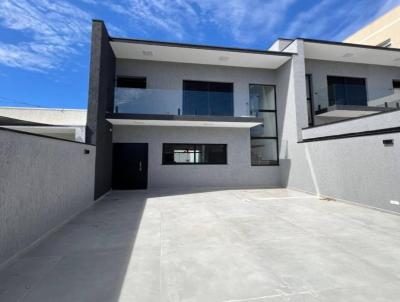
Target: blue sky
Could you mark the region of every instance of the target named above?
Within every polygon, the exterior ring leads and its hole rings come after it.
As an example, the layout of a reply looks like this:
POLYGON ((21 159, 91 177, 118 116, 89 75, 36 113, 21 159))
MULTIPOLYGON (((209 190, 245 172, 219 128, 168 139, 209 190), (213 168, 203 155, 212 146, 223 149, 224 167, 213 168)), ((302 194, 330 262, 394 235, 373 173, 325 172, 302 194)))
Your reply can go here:
POLYGON ((356 30, 400 3, 400 0, 226 0, 115 0, 0 0, 0 106, 34 106, 68 108, 86 108, 87 104, 91 19, 104 19, 111 35, 136 38, 261 49, 266 49, 278 37, 285 37, 289 38, 302 37, 340 41, 356 30))

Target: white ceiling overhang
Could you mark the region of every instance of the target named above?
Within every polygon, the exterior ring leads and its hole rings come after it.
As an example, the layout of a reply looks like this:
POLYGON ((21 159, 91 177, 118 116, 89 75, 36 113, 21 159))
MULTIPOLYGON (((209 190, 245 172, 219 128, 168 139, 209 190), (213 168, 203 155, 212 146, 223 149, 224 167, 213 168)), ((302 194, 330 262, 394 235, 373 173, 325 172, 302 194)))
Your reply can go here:
POLYGON ((304 51, 306 59, 310 59, 345 62, 354 63, 369 64, 389 66, 400 67, 400 49, 394 49, 378 47, 359 45, 345 43, 309 41, 304 40, 304 51))
POLYGON ((244 49, 230 48, 206 46, 147 41, 111 38, 110 43, 115 55, 119 59, 129 59, 144 60, 185 63, 214 65, 255 68, 272 69, 276 69, 291 59, 291 54, 270 51, 248 50, 244 49))
POLYGON ((262 122, 254 121, 233 121, 197 120, 173 120, 151 119, 122 118, 107 118, 107 122, 108 121, 113 125, 139 126, 149 126, 184 127, 204 127, 237 128, 251 128, 258 125, 262 124, 262 122))

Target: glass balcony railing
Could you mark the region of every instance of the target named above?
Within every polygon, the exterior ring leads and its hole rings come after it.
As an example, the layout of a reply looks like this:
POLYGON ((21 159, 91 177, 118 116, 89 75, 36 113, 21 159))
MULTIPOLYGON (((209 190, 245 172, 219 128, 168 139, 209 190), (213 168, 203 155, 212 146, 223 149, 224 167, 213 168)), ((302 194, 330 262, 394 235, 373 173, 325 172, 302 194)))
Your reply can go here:
POLYGON ((352 108, 362 110, 363 108, 367 111, 375 111, 373 110, 381 111, 400 108, 400 89, 371 89, 367 92, 364 90, 358 88, 360 87, 345 89, 337 89, 334 91, 328 87, 323 88, 314 92, 313 97, 314 109, 316 114, 323 113, 329 110, 330 107, 337 106, 341 106, 341 108, 352 108))
POLYGON ((216 91, 210 92, 211 91, 168 89, 156 89, 124 88, 116 87, 114 97, 114 113, 121 113, 148 114, 178 115, 220 116, 234 116, 233 103, 233 92, 216 91), (185 111, 182 110, 182 105, 185 109, 185 111))
POLYGON ((182 90, 164 89, 151 89, 129 88, 124 88, 116 87, 114 93, 114 113, 124 113, 147 114, 180 115, 182 100, 182 90))

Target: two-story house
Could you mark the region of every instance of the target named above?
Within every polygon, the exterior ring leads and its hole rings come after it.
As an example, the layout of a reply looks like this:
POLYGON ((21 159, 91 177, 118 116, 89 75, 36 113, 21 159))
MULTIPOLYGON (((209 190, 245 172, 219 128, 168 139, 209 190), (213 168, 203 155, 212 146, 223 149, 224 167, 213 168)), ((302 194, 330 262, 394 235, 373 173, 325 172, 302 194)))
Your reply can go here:
POLYGON ((315 126, 393 111, 400 107, 400 51, 395 49, 304 39, 279 39, 267 50, 259 50, 161 42, 109 37, 104 22, 94 20, 93 24, 88 119, 86 134, 87 142, 96 145, 96 197, 111 189, 143 189, 149 187, 176 186, 218 186, 222 187, 257 186, 271 187, 290 186, 309 191, 316 191, 311 168, 303 168, 307 160, 304 141, 318 138, 304 133, 315 126))

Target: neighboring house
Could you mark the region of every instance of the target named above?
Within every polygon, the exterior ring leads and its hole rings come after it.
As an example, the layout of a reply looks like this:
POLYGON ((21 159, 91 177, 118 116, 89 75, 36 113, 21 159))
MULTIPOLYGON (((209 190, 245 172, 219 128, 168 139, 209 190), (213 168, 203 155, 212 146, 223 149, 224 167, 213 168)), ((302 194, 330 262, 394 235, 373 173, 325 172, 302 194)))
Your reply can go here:
POLYGON ((400 48, 400 5, 399 5, 384 15, 380 17, 356 32, 344 40, 344 42, 386 47, 400 48))
POLYGON ((0 127, 8 128, 20 131, 33 133, 53 137, 76 141, 80 142, 84 142, 85 140, 86 116, 87 114, 86 110, 72 109, 39 108, 7 107, 0 107, 0 127))
POLYGON ((395 49, 304 39, 286 40, 281 38, 267 50, 242 49, 117 38, 110 37, 102 21, 94 21, 93 26, 88 117, 86 142, 96 145, 95 197, 101 196, 110 189, 143 189, 149 187, 178 186, 184 187, 197 186, 244 187, 254 186, 275 187, 288 187, 349 200, 368 203, 381 202, 380 207, 393 209, 388 201, 399 198, 400 194, 392 179, 400 179, 400 169, 398 161, 399 149, 390 136, 382 145, 382 138, 400 131, 399 112, 400 97, 397 88, 400 82, 400 51, 395 49), (376 163, 389 160, 379 166, 365 165, 371 161, 376 163), (360 180, 364 175, 369 175, 368 179, 360 180), (368 189, 359 190, 360 184, 368 189), (357 137, 349 140, 340 138, 357 137))

